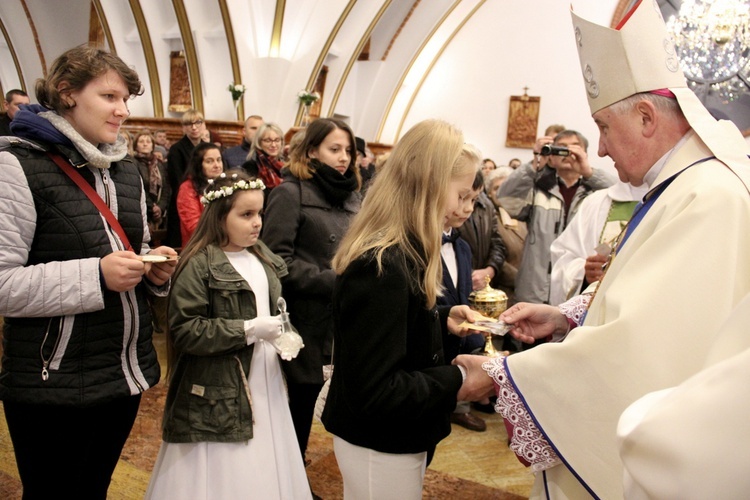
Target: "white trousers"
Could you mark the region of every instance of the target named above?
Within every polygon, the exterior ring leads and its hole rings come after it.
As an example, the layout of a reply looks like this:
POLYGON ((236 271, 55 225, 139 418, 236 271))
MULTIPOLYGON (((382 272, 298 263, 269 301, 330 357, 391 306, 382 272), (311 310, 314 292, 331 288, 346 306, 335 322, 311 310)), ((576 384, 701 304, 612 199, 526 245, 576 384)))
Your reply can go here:
POLYGON ((356 446, 334 435, 333 443, 335 455, 343 478, 345 500, 421 500, 423 483, 426 466, 427 452, 411 454, 393 454, 380 452, 367 448, 356 446))

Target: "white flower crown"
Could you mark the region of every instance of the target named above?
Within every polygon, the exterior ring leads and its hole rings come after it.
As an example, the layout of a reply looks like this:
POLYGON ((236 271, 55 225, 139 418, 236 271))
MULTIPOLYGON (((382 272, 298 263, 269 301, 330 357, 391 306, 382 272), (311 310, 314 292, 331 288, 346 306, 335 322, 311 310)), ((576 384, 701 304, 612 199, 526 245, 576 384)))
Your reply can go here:
MULTIPOLYGON (((230 196, 237 190, 265 190, 265 185, 262 180, 258 179, 249 181, 241 180, 235 182, 230 186, 223 186, 214 190, 210 190, 214 183, 214 179, 209 179, 207 187, 200 199, 201 204, 205 206, 217 199, 230 196)), ((218 177, 222 179, 226 178, 226 173, 221 173, 218 177)), ((233 174, 231 179, 236 180, 238 176, 237 174, 233 174)))

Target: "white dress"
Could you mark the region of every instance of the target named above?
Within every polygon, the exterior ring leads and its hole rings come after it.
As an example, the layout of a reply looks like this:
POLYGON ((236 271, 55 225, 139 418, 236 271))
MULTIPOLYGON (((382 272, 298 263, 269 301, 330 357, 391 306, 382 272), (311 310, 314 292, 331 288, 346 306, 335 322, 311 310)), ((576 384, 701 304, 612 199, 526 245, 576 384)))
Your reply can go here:
MULTIPOLYGON (((310 499, 311 493, 288 405, 286 390, 277 352, 271 344, 260 340, 255 346, 248 377, 253 406, 253 438, 246 442, 223 443, 211 442, 185 443, 162 443, 145 499, 207 500, 212 499, 310 499)), ((259 260, 250 251, 225 252, 233 266, 250 285, 256 296, 258 315, 270 315, 268 285, 265 272, 259 260)))

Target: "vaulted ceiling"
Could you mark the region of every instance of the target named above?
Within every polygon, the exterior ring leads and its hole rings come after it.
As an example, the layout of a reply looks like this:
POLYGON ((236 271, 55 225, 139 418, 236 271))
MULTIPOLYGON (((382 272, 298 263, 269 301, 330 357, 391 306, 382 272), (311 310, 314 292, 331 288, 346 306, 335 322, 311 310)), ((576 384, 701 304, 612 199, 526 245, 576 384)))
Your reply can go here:
MULTIPOLYGON (((240 120, 250 114, 259 114, 287 127, 300 122, 301 110, 295 96, 300 89, 320 88, 323 96, 315 113, 321 116, 338 116, 356 124, 355 130, 371 140, 393 142, 425 107, 420 101, 440 91, 446 71, 457 69, 452 78, 466 78, 447 102, 467 104, 452 113, 463 118, 471 105, 470 120, 502 130, 503 121, 483 116, 480 101, 503 110, 486 91, 493 85, 458 73, 466 61, 476 59, 471 67, 487 68, 487 73, 502 75, 496 85, 504 101, 512 92, 502 87, 509 84, 516 93, 525 85, 544 91, 553 67, 557 85, 576 87, 581 79, 575 66, 566 2, 514 0, 1 0, 0 5, 0 91, 21 87, 34 97, 33 84, 60 53, 71 47, 95 40, 137 69, 147 91, 130 105, 132 116, 179 117, 187 102, 213 120, 240 120), (245 84, 247 91, 236 107, 227 88, 230 83, 245 84), (559 68, 567 68, 572 83, 566 84, 559 68), (560 36, 549 31, 562 24, 560 36), (527 75, 525 66, 531 66, 535 73, 527 75), (471 47, 463 53, 450 49, 471 47)), ((607 24, 634 0, 576 0, 575 4, 598 13, 598 21, 607 24)), ((559 108, 568 100, 545 90, 546 110, 560 98, 559 108)), ((582 94, 573 101, 586 118, 582 94)))
POLYGON ((374 128, 399 127, 388 123, 387 111, 395 105, 406 106, 410 95, 399 95, 398 90, 411 79, 418 85, 419 78, 465 23, 487 0, 57 0, 4 0, 0 5, 3 38, 0 47, 3 62, 0 77, 3 90, 20 87, 33 95, 33 83, 62 51, 76 45, 96 40, 137 69, 147 90, 146 96, 131 103, 133 116, 179 116, 179 106, 169 106, 176 85, 188 86, 192 104, 210 119, 242 119, 246 113, 273 114, 277 120, 289 123, 299 120, 300 112, 294 97, 300 89, 312 89, 322 69, 326 72, 325 89, 319 112, 324 116, 351 116, 353 91, 361 78, 374 80, 368 95, 357 94, 357 106, 386 110, 374 128), (246 84, 248 91, 236 109, 226 88, 230 82, 246 84), (184 57, 188 81, 175 81, 175 52, 184 57))

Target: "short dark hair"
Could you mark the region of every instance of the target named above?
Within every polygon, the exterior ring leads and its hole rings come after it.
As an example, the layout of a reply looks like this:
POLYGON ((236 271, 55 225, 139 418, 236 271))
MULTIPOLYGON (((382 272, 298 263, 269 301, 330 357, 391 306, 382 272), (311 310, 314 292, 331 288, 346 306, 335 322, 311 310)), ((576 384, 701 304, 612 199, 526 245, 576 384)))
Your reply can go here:
POLYGON ((8 103, 12 101, 13 97, 17 95, 20 96, 24 97, 28 97, 28 94, 24 91, 20 89, 10 89, 5 95, 5 101, 8 102, 8 103))
POLYGON ((576 136, 581 144, 585 152, 588 148, 589 143, 587 139, 581 133, 574 130, 567 129, 562 131, 555 135, 554 139, 554 143, 557 143, 558 140, 567 137, 576 136))
POLYGON ((76 106, 64 100, 62 94, 83 89, 89 82, 110 70, 115 70, 123 80, 131 97, 143 94, 144 89, 137 73, 123 62, 118 56, 102 49, 86 45, 80 45, 65 52, 53 62, 46 78, 41 78, 36 81, 35 89, 38 102, 43 106, 61 113, 76 106), (59 91, 58 86, 63 82, 67 85, 59 91))

